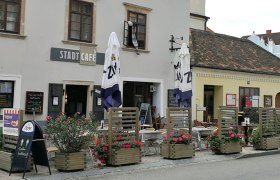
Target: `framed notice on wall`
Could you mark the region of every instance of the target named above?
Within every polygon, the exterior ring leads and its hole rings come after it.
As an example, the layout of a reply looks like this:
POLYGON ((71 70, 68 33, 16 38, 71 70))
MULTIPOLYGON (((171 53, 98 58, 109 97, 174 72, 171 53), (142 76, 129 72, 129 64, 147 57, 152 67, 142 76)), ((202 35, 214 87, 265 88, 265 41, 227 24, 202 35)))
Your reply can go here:
POLYGON ((236 106, 236 94, 226 94, 226 106, 236 106))
POLYGON ((264 95, 264 107, 272 107, 272 96, 270 95, 264 95))

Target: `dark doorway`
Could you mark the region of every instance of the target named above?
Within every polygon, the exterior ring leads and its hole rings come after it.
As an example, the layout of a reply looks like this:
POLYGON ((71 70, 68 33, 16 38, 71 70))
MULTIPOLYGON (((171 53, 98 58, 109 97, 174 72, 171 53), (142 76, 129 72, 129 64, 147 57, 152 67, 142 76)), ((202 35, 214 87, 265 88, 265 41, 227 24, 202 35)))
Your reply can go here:
POLYGON ((66 85, 65 105, 65 112, 67 116, 71 116, 77 112, 78 112, 82 115, 86 115, 87 99, 87 92, 88 86, 82 85, 66 85))
POLYGON ((280 108, 280 93, 278 93, 275 98, 275 108, 280 108))
POLYGON ((214 118, 214 86, 210 85, 205 85, 204 88, 204 107, 206 107, 206 110, 204 114, 203 121, 207 121, 207 119, 208 119, 212 120, 210 119, 214 118))
POLYGON ((142 102, 143 103, 149 103, 152 107, 153 101, 152 102, 153 97, 153 93, 149 91, 152 84, 153 86, 153 83, 140 82, 136 82, 124 81, 123 86, 123 107, 136 107, 140 108, 142 102))

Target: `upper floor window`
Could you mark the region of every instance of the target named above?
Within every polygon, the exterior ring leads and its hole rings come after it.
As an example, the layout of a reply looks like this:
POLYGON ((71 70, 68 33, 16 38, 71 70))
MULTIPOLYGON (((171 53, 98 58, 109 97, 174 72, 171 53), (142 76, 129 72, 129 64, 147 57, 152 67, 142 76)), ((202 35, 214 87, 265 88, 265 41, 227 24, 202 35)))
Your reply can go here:
POLYGON ((127 45, 128 47, 132 47, 136 45, 133 44, 133 35, 136 38, 139 50, 140 49, 145 49, 146 39, 146 15, 144 14, 128 11, 128 21, 132 22, 133 24, 132 26, 128 26, 128 37, 127 45))
POLYGON ((69 31, 68 36, 69 40, 81 41, 86 42, 92 42, 93 26, 93 3, 85 2, 87 1, 75 0, 70 0, 70 7, 69 14, 70 12, 69 19, 69 31))
POLYGON ((149 8, 140 6, 128 3, 124 3, 124 4, 126 8, 127 16, 126 20, 124 24, 124 36, 123 43, 126 48, 135 48, 137 49, 146 51, 148 49, 147 40, 148 32, 147 34, 148 24, 148 18, 149 12, 152 10, 149 8))
POLYGON ((14 81, 0 81, 0 108, 11 108, 13 107, 14 93, 14 81))
POLYGON ((20 33, 20 11, 21 1, 19 0, 0 0, 0 32, 4 32, 18 34, 20 33))

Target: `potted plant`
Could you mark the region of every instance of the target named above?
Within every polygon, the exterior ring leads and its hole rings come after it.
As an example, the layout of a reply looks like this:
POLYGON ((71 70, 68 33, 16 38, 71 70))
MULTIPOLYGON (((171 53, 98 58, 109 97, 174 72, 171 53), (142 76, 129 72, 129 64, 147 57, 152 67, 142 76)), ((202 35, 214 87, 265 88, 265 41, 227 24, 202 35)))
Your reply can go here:
POLYGON ((96 130, 97 124, 94 120, 93 114, 90 112, 90 119, 85 118, 85 116, 78 113, 76 113, 72 116, 68 116, 62 112, 55 118, 47 116, 46 129, 45 128, 46 133, 50 138, 52 143, 58 148, 58 152, 55 153, 55 167, 59 170, 66 170, 64 171, 72 170, 76 170, 85 169, 86 165, 86 153, 82 149, 87 147, 92 140, 92 137, 96 130))
POLYGON ((219 137, 218 134, 219 133, 214 133, 214 134, 210 136, 209 141, 211 142, 209 142, 211 150, 215 153, 225 153, 223 154, 238 153, 242 151, 242 149, 243 139, 241 133, 238 132, 237 129, 235 130, 228 130, 227 133, 225 133, 223 138, 219 137))
POLYGON ((109 145, 106 140, 107 138, 105 135, 104 137, 97 140, 96 144, 93 148, 93 155, 98 164, 98 168, 107 164, 114 165, 119 165, 136 163, 141 161, 141 149, 142 145, 141 141, 134 137, 130 137, 129 134, 121 134, 114 132, 113 135, 112 151, 111 156, 111 162, 110 159, 109 145))
POLYGON ((166 133, 163 137, 163 141, 161 145, 161 156, 165 158, 176 159, 182 158, 193 157, 194 155, 194 147, 192 141, 192 137, 187 131, 181 130, 173 130, 169 132, 169 139, 166 133))

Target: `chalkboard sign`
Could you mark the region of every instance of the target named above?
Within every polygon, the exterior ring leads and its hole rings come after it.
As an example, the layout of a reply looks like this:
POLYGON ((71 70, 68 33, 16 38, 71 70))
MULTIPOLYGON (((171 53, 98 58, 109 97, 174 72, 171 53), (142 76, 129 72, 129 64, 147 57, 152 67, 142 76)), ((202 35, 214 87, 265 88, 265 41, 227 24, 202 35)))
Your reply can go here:
POLYGON ((36 165, 41 165, 49 167, 49 171, 50 175, 51 173, 48 160, 47 153, 43 136, 41 129, 38 124, 34 121, 29 120, 24 123, 21 129, 16 148, 13 157, 9 175, 11 175, 12 170, 19 171, 24 171, 22 179, 24 177, 27 166, 27 163, 30 156, 30 152, 32 149, 33 158, 36 171, 37 173, 37 169, 36 165))
POLYGON ((43 112, 43 101, 44 93, 42 92, 27 91, 26 94, 25 112, 27 114, 31 114, 33 113, 33 109, 34 109, 36 114, 42 114, 43 112))
POLYGON ((176 99, 174 95, 174 90, 172 89, 168 89, 168 93, 167 97, 168 107, 179 107, 179 103, 175 101, 177 100, 176 99))

